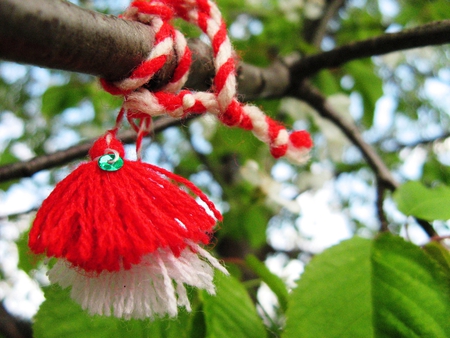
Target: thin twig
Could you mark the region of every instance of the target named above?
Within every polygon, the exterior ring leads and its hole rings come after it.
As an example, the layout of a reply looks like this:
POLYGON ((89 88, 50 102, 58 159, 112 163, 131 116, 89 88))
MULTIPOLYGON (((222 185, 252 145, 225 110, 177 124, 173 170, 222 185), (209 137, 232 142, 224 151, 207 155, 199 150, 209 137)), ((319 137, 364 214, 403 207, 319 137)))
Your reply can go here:
POLYGON ((322 16, 320 19, 316 20, 314 27, 314 31, 307 40, 312 46, 319 48, 321 43, 327 32, 329 23, 331 19, 335 16, 340 8, 345 5, 345 0, 330 0, 327 4, 322 16))
POLYGON ((380 230, 381 232, 385 232, 389 231, 387 218, 386 217, 383 206, 384 202, 385 194, 385 190, 386 190, 383 184, 377 180, 376 185, 377 190, 376 199, 376 206, 378 219, 380 223, 380 230))
POLYGON ((338 47, 333 50, 304 57, 291 67, 291 77, 296 80, 295 85, 303 79, 312 75, 323 69, 330 68, 336 68, 344 64, 354 60, 413 48, 445 44, 450 43, 450 20, 443 20, 434 22, 395 33, 388 33, 368 39, 354 42, 338 47))
MULTIPOLYGON (((325 97, 315 88, 309 82, 304 81, 297 91, 292 95, 308 103, 312 107, 323 117, 333 122, 350 140, 361 152, 377 178, 377 209, 379 218, 381 225, 381 230, 387 229, 387 223, 383 209, 383 197, 386 189, 393 191, 397 189, 399 184, 393 177, 390 171, 382 159, 372 147, 363 138, 357 127, 352 123, 342 118, 327 102, 325 97)), ((425 221, 416 218, 417 222, 427 234, 431 237, 437 234, 432 225, 425 221)))
POLYGON ((308 82, 304 81, 300 87, 292 95, 306 102, 318 112, 322 117, 331 121, 347 136, 356 147, 358 147, 362 154, 380 182, 384 184, 389 190, 395 190, 399 185, 393 177, 390 171, 375 150, 364 140, 362 135, 356 126, 356 125, 342 117, 328 104, 326 98, 315 88, 308 82))
POLYGON ((389 148, 386 152, 396 153, 405 148, 414 148, 420 146, 426 146, 434 143, 438 141, 444 140, 450 137, 450 132, 445 132, 440 135, 434 137, 422 139, 413 142, 407 143, 401 143, 396 140, 382 140, 376 143, 381 144, 388 142, 389 144, 389 148))
MULTIPOLYGON (((49 169, 66 164, 72 161, 82 158, 86 156, 92 144, 97 139, 92 139, 85 142, 54 153, 40 156, 38 156, 28 161, 14 163, 0 167, 0 182, 26 177, 30 177, 34 174, 42 170, 49 169)), ((158 119, 154 123, 153 133, 158 133, 172 126, 181 124, 187 121, 187 119, 179 120, 168 117, 158 119)), ((136 140, 136 132, 129 130, 118 135, 119 139, 125 144, 134 143, 136 140)), ((189 119, 194 119, 197 115, 192 115, 189 119)))

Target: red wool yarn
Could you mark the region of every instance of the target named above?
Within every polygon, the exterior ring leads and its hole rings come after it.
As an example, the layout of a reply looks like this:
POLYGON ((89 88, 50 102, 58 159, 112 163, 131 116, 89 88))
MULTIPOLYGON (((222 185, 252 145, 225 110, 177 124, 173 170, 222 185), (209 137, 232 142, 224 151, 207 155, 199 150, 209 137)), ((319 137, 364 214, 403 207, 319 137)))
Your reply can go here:
POLYGON ((81 165, 65 179, 58 184, 39 210, 29 235, 29 246, 34 253, 65 259, 73 265, 87 272, 118 271, 122 269, 129 270, 133 264, 139 264, 144 255, 153 252, 161 247, 168 248, 177 256, 186 248, 188 242, 208 244, 217 220, 221 221, 222 217, 213 204, 200 190, 187 180, 156 166, 139 161, 124 160, 123 167, 116 171, 103 171, 95 160, 99 156, 114 150, 122 157, 124 152, 122 144, 115 139, 106 147, 105 139, 113 135, 108 134, 95 143, 90 152, 91 161, 81 165), (194 199, 199 198, 211 214, 194 199), (190 193, 179 187, 184 186, 190 193))
POLYGON ((207 290, 211 294, 215 293, 213 281, 214 268, 228 274, 224 267, 201 246, 210 242, 216 222, 221 220, 222 216, 205 194, 188 180, 153 165, 142 162, 123 159, 124 153, 123 145, 115 137, 115 128, 96 141, 89 152, 90 161, 82 164, 58 184, 39 209, 29 235, 29 247, 34 253, 59 258, 48 274, 50 281, 64 288, 71 287, 71 297, 90 313, 128 319, 133 318, 150 319, 167 315, 172 317, 177 315, 179 305, 191 310, 185 285, 207 290))

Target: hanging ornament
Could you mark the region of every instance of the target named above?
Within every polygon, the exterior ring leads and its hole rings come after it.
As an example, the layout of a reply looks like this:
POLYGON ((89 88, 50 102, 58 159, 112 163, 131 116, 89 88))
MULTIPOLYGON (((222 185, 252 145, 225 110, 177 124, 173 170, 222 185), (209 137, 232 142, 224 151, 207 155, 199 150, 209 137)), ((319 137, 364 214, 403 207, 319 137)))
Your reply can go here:
POLYGON ((212 266, 227 273, 217 260, 198 245, 209 243, 216 221, 223 218, 205 195, 188 180, 155 166, 139 161, 125 160, 123 145, 115 138, 114 131, 110 131, 93 145, 89 153, 91 161, 82 164, 66 178, 60 182, 39 209, 29 236, 29 246, 34 253, 55 257, 59 259, 49 273, 50 282, 60 284, 63 288, 72 286, 71 296, 92 314, 109 315, 126 318, 143 318, 177 314, 177 305, 190 309, 184 284, 194 286, 214 293, 212 266), (203 207, 197 202, 196 198, 202 201, 203 207))
POLYGON ((152 318, 177 315, 179 305, 191 310, 185 285, 207 290, 211 295, 215 292, 213 282, 214 268, 227 274, 226 269, 201 246, 210 244, 215 224, 223 218, 210 200, 188 180, 150 164, 141 162, 142 138, 151 132, 152 116, 165 115, 180 118, 192 114, 212 113, 224 124, 250 130, 261 140, 269 145, 271 154, 276 158, 284 156, 295 163, 306 163, 312 143, 307 131, 288 132, 284 127, 268 117, 258 107, 240 104, 236 98, 236 60, 220 12, 214 3, 208 0, 139 0, 132 3, 121 18, 142 22, 155 33, 152 51, 145 61, 126 79, 113 83, 101 79, 104 89, 115 95, 123 95, 124 102, 116 121, 116 126, 95 142, 89 152, 90 161, 82 164, 56 186, 39 210, 30 232, 29 245, 33 252, 59 259, 48 273, 50 281, 64 287, 71 287, 71 297, 90 313, 123 318, 152 318), (199 26, 211 40, 216 73, 212 90, 208 92, 193 92, 181 89, 187 78, 192 56, 182 35, 169 23, 175 16, 199 26), (136 147, 137 161, 125 160, 123 144, 115 137, 124 116, 137 133, 136 147), (172 56, 176 56, 177 66, 168 85, 153 93, 144 87, 172 56))

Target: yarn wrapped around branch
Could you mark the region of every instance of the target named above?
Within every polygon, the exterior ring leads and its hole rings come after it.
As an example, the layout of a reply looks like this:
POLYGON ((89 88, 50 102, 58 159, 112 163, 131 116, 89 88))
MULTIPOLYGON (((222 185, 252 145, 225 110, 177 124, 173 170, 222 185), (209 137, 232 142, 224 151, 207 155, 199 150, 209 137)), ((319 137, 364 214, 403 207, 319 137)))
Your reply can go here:
POLYGON ((153 116, 164 115, 180 118, 192 113, 199 114, 209 113, 218 117, 221 122, 228 126, 251 130, 256 137, 268 145, 271 153, 275 158, 286 157, 295 164, 304 164, 309 158, 309 151, 312 146, 310 135, 305 131, 296 131, 289 133, 286 128, 267 116, 256 106, 241 104, 236 97, 236 66, 237 60, 227 33, 226 26, 216 5, 210 0, 170 0, 148 1, 139 0, 133 2, 122 16, 124 19, 136 21, 146 24, 155 32, 154 46, 148 58, 124 80, 112 83, 101 80, 104 89, 112 94, 124 96, 123 108, 129 119, 138 118, 145 119, 153 116), (213 51, 215 75, 211 92, 194 92, 181 89, 187 78, 191 61, 191 55, 183 35, 170 24, 170 20, 176 17, 181 18, 199 27, 210 38, 213 51), (176 56, 177 64, 173 77, 167 85, 157 92, 150 91, 144 87, 173 54, 176 56))

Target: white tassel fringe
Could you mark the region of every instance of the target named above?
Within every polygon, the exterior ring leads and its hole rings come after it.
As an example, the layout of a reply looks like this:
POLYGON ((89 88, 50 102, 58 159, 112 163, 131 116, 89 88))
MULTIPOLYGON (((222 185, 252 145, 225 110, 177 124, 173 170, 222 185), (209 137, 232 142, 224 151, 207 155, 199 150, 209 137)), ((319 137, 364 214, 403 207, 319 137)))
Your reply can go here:
POLYGON ((52 283, 57 283, 63 288, 72 287, 71 297, 92 315, 113 316, 126 319, 135 318, 140 319, 162 317, 166 315, 173 317, 177 315, 179 306, 184 306, 187 311, 192 311, 184 284, 206 290, 209 294, 216 294, 213 282, 214 267, 228 275, 226 270, 210 253, 193 243, 189 243, 189 246, 184 249, 179 257, 175 257, 170 249, 160 249, 153 253, 145 255, 140 264, 132 266, 130 270, 121 270, 117 272, 109 272, 105 271, 98 274, 88 273, 73 267, 66 260, 59 260, 49 272, 49 278, 52 283))

